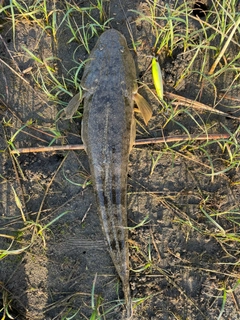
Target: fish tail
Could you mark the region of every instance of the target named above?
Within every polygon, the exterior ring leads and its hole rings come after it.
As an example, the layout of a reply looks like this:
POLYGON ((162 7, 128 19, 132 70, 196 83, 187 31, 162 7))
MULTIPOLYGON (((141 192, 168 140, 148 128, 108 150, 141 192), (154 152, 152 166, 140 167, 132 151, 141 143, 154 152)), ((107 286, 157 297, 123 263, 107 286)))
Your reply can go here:
POLYGON ((124 320, 128 319, 129 320, 132 318, 133 312, 132 307, 132 303, 129 284, 128 282, 125 286, 123 283, 123 288, 125 300, 126 312, 126 318, 125 316, 124 320))

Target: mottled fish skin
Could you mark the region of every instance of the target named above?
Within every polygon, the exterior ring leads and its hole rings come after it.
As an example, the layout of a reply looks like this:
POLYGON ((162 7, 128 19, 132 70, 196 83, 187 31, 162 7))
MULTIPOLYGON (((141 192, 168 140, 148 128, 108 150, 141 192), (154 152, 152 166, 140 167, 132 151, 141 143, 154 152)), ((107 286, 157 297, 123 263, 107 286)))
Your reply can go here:
POLYGON ((127 178, 129 154, 135 137, 135 122, 133 114, 133 93, 136 92, 136 73, 135 64, 131 54, 127 46, 126 40, 122 34, 115 30, 111 29, 103 33, 98 40, 85 67, 81 84, 84 89, 84 106, 82 126, 82 138, 88 155, 93 184, 96 195, 98 210, 104 234, 108 243, 110 254, 118 274, 122 282, 125 297, 127 312, 127 317, 131 317, 131 302, 129 282, 129 259, 128 240, 127 217, 127 178))

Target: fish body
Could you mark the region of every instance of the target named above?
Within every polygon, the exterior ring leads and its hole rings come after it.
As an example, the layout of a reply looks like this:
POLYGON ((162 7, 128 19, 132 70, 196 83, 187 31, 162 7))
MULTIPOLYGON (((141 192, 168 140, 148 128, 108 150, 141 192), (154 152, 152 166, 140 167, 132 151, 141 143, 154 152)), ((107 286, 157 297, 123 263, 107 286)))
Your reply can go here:
POLYGON ((131 317, 131 300, 129 282, 129 261, 127 215, 127 178, 129 154, 135 138, 135 121, 133 113, 134 100, 133 96, 137 90, 135 63, 123 35, 114 29, 110 29, 100 36, 86 64, 81 84, 84 90, 84 107, 82 125, 82 139, 88 156, 93 185, 95 191, 98 211, 104 234, 107 241, 111 257, 117 272, 122 282, 127 311, 127 317, 131 317))
POLYGON ((130 318, 132 314, 132 308, 129 281, 129 261, 127 215, 127 175, 129 154, 135 139, 135 123, 133 106, 135 101, 146 125, 152 116, 152 109, 146 100, 137 92, 136 71, 134 60, 127 46, 125 36, 111 28, 100 36, 86 63, 81 83, 83 91, 78 93, 70 100, 61 117, 64 120, 71 119, 77 110, 80 103, 84 98, 84 106, 81 136, 88 156, 93 185, 95 191, 98 211, 104 235, 107 241, 111 257, 118 274, 122 282, 126 305, 126 318, 130 318))

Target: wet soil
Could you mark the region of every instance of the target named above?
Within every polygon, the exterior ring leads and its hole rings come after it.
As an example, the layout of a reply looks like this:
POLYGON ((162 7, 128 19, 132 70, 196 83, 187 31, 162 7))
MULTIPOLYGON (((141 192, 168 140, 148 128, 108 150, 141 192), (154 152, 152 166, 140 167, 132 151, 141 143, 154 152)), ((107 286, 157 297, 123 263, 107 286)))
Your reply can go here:
MULTIPOLYGON (((56 57, 50 64, 55 68, 58 79, 68 78, 81 61, 88 57, 86 50, 75 41, 68 43, 72 35, 64 22, 57 32, 57 41, 30 20, 26 22, 23 18, 17 23, 14 40, 11 21, 1 12, 0 47, 0 112, 2 124, 0 134, 1 155, 0 178, 1 201, 0 206, 0 250, 20 250, 32 244, 21 253, 8 255, 0 261, 0 287, 2 303, 10 301, 10 313, 18 319, 87 319, 93 314, 92 303, 92 291, 94 287, 95 305, 100 304, 99 313, 105 314, 101 319, 121 319, 123 295, 121 285, 108 252, 99 221, 90 176, 87 156, 84 151, 70 151, 33 153, 10 156, 7 143, 18 129, 22 127, 13 143, 16 147, 39 146, 80 143, 81 115, 70 121, 56 120, 62 107, 50 99, 34 82, 33 76, 37 76, 37 64, 24 50, 24 46, 41 59, 56 57), (42 227, 59 217, 54 223, 33 238, 34 223, 23 223, 14 195, 13 188, 20 198, 27 221, 38 221, 42 227), (56 128, 62 135, 53 141, 56 128), (18 238, 12 245, 12 237, 18 238), (28 122, 29 126, 22 128, 28 122)), ((215 171, 225 171, 228 154, 215 143, 206 147, 208 154, 202 152, 201 143, 195 142, 193 147, 155 145, 134 147, 129 160, 128 191, 128 227, 134 227, 147 217, 147 223, 129 231, 131 276, 130 281, 132 297, 135 302, 134 319, 168 320, 173 319, 199 320, 206 319, 240 319, 239 298, 240 289, 237 285, 239 277, 239 246, 237 242, 221 244, 216 236, 217 228, 204 214, 204 210, 219 212, 230 212, 237 217, 240 197, 239 180, 239 170, 233 169, 212 178, 209 157, 213 160, 215 171), (227 297, 222 315, 224 287, 227 297)), ((154 40, 149 24, 137 19, 137 14, 129 9, 149 14, 149 1, 105 1, 106 18, 114 18, 109 25, 125 34, 130 48, 131 42, 126 22, 131 23, 133 39, 140 42, 134 55, 140 80, 153 89, 150 66, 154 40)), ((184 127, 192 134, 200 132, 195 121, 205 123, 211 132, 225 132, 224 126, 233 132, 239 125, 238 121, 205 112, 199 113, 191 109, 181 112, 162 129, 170 112, 162 107, 149 91, 141 87, 140 91, 153 106, 153 118, 145 129, 142 119, 136 115, 138 121, 137 134, 139 138, 185 134, 184 127)), ((176 83, 192 57, 191 50, 184 52, 180 46, 171 57, 163 57, 161 66, 163 71, 166 90, 173 91, 194 100, 202 87, 195 72, 175 88, 176 83)), ((214 91, 209 87, 203 87, 201 102, 211 105, 214 101, 214 91)), ((218 91, 229 86, 235 75, 230 74, 215 82, 218 91)), ((219 218, 218 222, 223 229, 238 233, 229 220, 219 218)), ((236 102, 223 99, 217 107, 227 113, 236 102)), ((63 19, 65 7, 63 1, 58 1, 58 22, 63 19)), ((178 6, 182 1, 158 1, 163 5, 178 6)), ((193 68, 197 70, 201 67, 202 61, 200 55, 193 68)), ((239 89, 231 91, 232 97, 240 99, 239 89)), ((87 7, 90 1, 75 1, 81 7, 87 7)), ((88 45, 92 49, 98 37, 94 36, 88 45)), ((59 97, 67 103, 71 97, 63 94, 59 97)), ((82 25, 81 16, 74 15, 76 23, 82 25)), ((43 65, 42 70, 43 78, 50 78, 43 65)), ((77 89, 69 83, 68 88, 74 95, 77 89)), ((196 21, 191 21, 191 28, 198 28, 196 21)), ((212 57, 208 58, 206 68, 210 67, 212 57)), ((194 7, 194 1, 189 1, 188 5, 194 7)), ((49 1, 48 6, 53 6, 55 2, 49 1)), ((51 86, 50 79, 47 86, 51 86)))

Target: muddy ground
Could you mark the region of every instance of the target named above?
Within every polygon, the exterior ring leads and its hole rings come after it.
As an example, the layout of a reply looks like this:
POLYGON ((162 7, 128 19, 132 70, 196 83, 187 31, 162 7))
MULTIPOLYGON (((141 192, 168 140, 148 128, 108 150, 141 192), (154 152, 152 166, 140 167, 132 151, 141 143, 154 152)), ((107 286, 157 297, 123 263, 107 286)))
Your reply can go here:
MULTIPOLYGON (((68 72, 88 56, 86 50, 75 41, 67 43, 71 36, 66 24, 62 24, 57 33, 57 42, 34 23, 23 19, 17 23, 14 42, 11 21, 1 12, 0 47, 0 107, 2 125, 0 130, 1 158, 0 177, 1 181, 0 224, 0 249, 17 250, 32 245, 20 254, 7 255, 0 263, 0 285, 3 304, 11 300, 11 314, 17 319, 82 319, 90 319, 93 312, 91 305, 92 290, 95 286, 95 304, 100 303, 99 313, 107 313, 101 319, 121 319, 121 300, 123 296, 120 283, 107 250, 98 217, 89 171, 88 160, 84 151, 70 151, 21 154, 16 160, 8 153, 7 142, 19 128, 32 119, 32 124, 22 130, 14 141, 16 147, 37 146, 47 146, 54 138, 53 130, 57 128, 61 135, 53 144, 81 144, 80 130, 82 117, 77 117, 71 121, 56 120, 62 106, 52 102, 34 82, 33 75, 37 76, 37 63, 24 51, 23 46, 42 59, 52 56, 56 57, 54 64, 59 79, 69 76, 68 72), (16 204, 12 186, 20 198, 28 221, 39 221, 42 227, 63 213, 67 212, 41 234, 32 239, 33 225, 23 223, 20 211, 16 204), (17 238, 12 245, 12 238, 5 235, 17 238)), ((221 212, 232 211, 239 214, 239 170, 233 169, 211 178, 208 158, 201 150, 199 142, 194 142, 194 159, 186 148, 181 150, 181 145, 166 149, 163 144, 135 147, 130 155, 128 185, 128 223, 131 228, 148 216, 146 224, 130 231, 129 236, 131 269, 130 282, 133 299, 147 298, 144 302, 135 304, 134 319, 168 320, 173 319, 199 320, 206 319, 240 319, 239 300, 240 288, 236 286, 239 276, 239 245, 235 242, 222 245, 216 236, 216 226, 209 221, 200 208, 221 212), (223 305, 223 288, 228 289, 224 312, 220 316, 223 305), (153 162, 159 157, 153 170, 153 162)), ((148 24, 137 20, 138 15, 128 9, 149 13, 149 3, 145 1, 121 1, 115 0, 105 2, 106 17, 113 18, 110 25, 125 34, 130 48, 131 42, 125 19, 131 23, 133 38, 142 43, 137 48, 137 55, 133 53, 137 66, 139 79, 153 89, 150 66, 154 38, 148 24)), ((191 134, 200 133, 194 119, 208 125, 211 133, 226 132, 224 126, 234 133, 240 124, 235 120, 205 112, 199 114, 189 108, 190 116, 183 111, 161 131, 169 115, 148 90, 141 88, 141 92, 153 107, 153 118, 146 129, 139 115, 136 135, 140 138, 184 134, 183 124, 191 134)), ((175 92, 191 99, 195 99, 201 87, 196 74, 192 74, 177 88, 173 88, 191 57, 191 51, 183 54, 183 48, 178 48, 171 59, 163 57, 162 62, 166 90, 175 92)), ((224 160, 227 156, 217 144, 210 144, 207 149, 217 172, 227 167, 224 160)), ((214 101, 214 91, 204 86, 201 101, 211 106, 214 101)), ((222 79, 218 79, 216 85, 219 91, 231 83, 233 75, 229 74, 222 79)), ((217 108, 226 112, 237 102, 223 99, 217 108)), ((217 221, 225 230, 240 231, 227 220, 221 219, 217 221)), ((58 1, 58 20, 62 19, 65 10, 64 1, 58 1)), ((158 1, 163 4, 180 5, 182 1, 158 1)), ((240 99, 239 90, 231 90, 231 96, 240 99)), ((89 1, 75 1, 79 6, 88 7, 89 1)), ((202 63, 200 55, 193 68, 198 69, 202 63)), ((96 35, 89 43, 90 50, 95 45, 96 35)), ((61 100, 69 101, 70 96, 61 94, 61 100)), ((68 90, 76 93, 75 87, 68 84, 68 90)), ((193 29, 200 26, 195 22, 190 20, 193 29)), ((75 16, 77 23, 82 24, 81 16, 75 16)), ((48 76, 43 65, 42 70, 43 76, 48 76)), ((207 67, 213 63, 210 56, 207 67)), ((194 6, 194 1, 189 1, 189 6, 194 6)), ((55 2, 49 1, 49 8, 55 2)))

